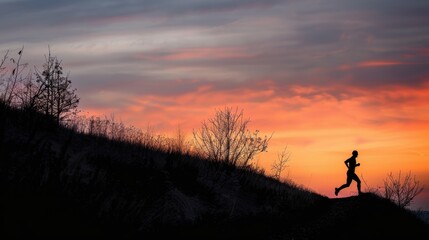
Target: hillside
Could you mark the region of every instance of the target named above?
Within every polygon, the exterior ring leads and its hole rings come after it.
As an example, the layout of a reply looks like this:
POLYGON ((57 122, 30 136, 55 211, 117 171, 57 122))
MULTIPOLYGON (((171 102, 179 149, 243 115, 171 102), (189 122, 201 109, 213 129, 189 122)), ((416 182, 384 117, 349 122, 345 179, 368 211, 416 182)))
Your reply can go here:
POLYGON ((2 237, 69 237, 136 238, 183 237, 201 239, 319 239, 324 237, 338 239, 403 237, 409 239, 429 239, 429 226, 410 212, 400 208, 388 201, 372 194, 340 199, 330 199, 308 190, 291 182, 283 183, 252 169, 239 169, 233 166, 201 159, 172 151, 164 151, 137 144, 111 140, 105 137, 79 133, 72 129, 59 126, 45 116, 36 113, 15 110, 0 104, 0 186, 2 194, 0 200, 0 229, 2 237))

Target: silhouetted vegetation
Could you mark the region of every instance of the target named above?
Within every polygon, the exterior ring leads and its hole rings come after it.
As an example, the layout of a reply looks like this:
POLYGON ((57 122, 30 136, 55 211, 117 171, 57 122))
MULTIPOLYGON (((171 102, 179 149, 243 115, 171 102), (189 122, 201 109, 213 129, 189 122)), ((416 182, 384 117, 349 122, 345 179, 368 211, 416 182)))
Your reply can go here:
POLYGON ((416 177, 411 176, 411 172, 408 172, 405 176, 401 176, 401 172, 400 171, 396 177, 390 172, 387 177, 384 181, 384 187, 383 196, 387 199, 391 200, 399 206, 403 208, 410 205, 412 201, 416 196, 422 192, 424 188, 420 184, 416 177))
POLYGON ((18 52, 17 58, 9 57, 9 51, 6 52, 0 64, 0 101, 2 101, 7 105, 15 107, 44 113, 54 118, 58 123, 63 122, 76 114, 79 101, 76 90, 71 87, 71 81, 68 75, 64 76, 62 62, 56 56, 52 56, 50 50, 47 56, 45 56, 45 61, 42 72, 35 69, 35 79, 31 70, 26 71, 27 63, 23 64, 21 62, 24 46, 18 52))
POLYGON ((266 151, 268 147, 268 143, 271 137, 266 136, 261 138, 258 130, 251 132, 248 128, 249 119, 245 119, 243 115, 243 110, 233 109, 230 107, 226 107, 222 110, 217 110, 214 117, 202 122, 201 128, 193 131, 196 149, 203 157, 217 161, 225 162, 237 166, 249 166, 251 161, 259 153, 266 151))
POLYGON ((26 103, 26 107, 29 107, 35 109, 53 117, 58 123, 68 118, 72 115, 76 113, 79 101, 79 99, 76 94, 76 89, 71 89, 71 82, 68 75, 64 76, 62 64, 60 60, 58 60, 56 56, 51 56, 50 50, 49 53, 45 58, 45 62, 42 73, 36 71, 36 79, 34 95, 30 97, 31 101, 26 103))
POLYGON ((287 164, 290 160, 290 154, 287 150, 287 147, 285 147, 282 151, 277 154, 277 158, 272 165, 273 177, 279 180, 281 179, 281 175, 284 170, 287 166, 287 164))
POLYGON ((18 52, 16 57, 11 57, 8 49, 2 59, 0 63, 0 101, 7 105, 14 105, 21 104, 16 102, 20 98, 17 95, 21 86, 23 82, 31 78, 31 72, 24 72, 29 64, 21 62, 23 53, 24 47, 22 47, 18 52))

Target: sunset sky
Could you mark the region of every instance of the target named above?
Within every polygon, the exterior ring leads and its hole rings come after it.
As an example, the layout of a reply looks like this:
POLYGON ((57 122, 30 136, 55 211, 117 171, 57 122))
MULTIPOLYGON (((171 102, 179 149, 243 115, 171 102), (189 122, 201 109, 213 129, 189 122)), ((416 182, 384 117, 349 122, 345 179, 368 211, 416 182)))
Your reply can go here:
MULTIPOLYGON (((357 174, 363 181, 363 191, 381 187, 388 173, 411 172, 425 188, 412 205, 414 209, 429 209, 429 1, 423 0, 257 0, 99 0, 0 0, 0 52, 2 57, 8 49, 13 56, 24 46, 23 60, 40 69, 50 46, 52 54, 61 59, 81 100, 79 107, 86 115, 113 116, 127 124, 146 129, 149 125, 155 132, 173 135, 179 126, 191 139, 193 129, 198 128, 203 120, 213 116, 216 110, 228 106, 243 109, 245 117, 250 118, 249 129, 258 129, 263 136, 273 134, 267 153, 258 155, 257 164, 269 173, 278 153, 286 146, 291 155, 283 177, 325 196, 334 197, 334 188, 346 182, 346 169, 344 162, 355 148, 359 152, 357 174)), ((352 183, 350 187, 343 190, 338 197, 357 195, 356 184, 352 183)))

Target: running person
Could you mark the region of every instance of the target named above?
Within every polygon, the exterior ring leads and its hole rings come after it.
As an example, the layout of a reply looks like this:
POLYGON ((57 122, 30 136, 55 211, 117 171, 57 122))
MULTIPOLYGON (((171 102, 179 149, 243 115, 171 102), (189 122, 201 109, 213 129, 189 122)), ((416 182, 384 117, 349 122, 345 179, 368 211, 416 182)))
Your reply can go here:
POLYGON ((338 196, 338 193, 343 189, 350 186, 352 180, 355 180, 357 183, 358 194, 360 195, 362 193, 361 190, 361 182, 359 178, 356 174, 355 172, 355 168, 358 166, 360 166, 360 163, 356 163, 356 159, 358 155, 358 153, 355 149, 352 153, 352 156, 349 158, 344 162, 348 169, 347 172, 347 179, 346 183, 339 187, 340 188, 335 188, 335 195, 338 196))

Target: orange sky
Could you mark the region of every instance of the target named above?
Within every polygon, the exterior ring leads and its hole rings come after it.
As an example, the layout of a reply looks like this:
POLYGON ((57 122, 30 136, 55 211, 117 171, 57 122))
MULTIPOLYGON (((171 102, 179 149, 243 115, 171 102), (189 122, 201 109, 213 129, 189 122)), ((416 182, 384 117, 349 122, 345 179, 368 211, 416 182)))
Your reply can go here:
MULTIPOLYGON (((323 195, 334 198, 333 189, 344 183, 346 170, 344 160, 351 156, 351 151, 357 149, 360 154, 357 161, 362 164, 356 171, 363 181, 363 191, 382 187, 383 181, 390 172, 397 174, 400 170, 404 174, 410 171, 415 175, 422 185, 429 186, 429 86, 428 82, 420 88, 396 86, 367 89, 338 86, 321 88, 298 86, 291 87, 289 95, 278 94, 275 83, 266 80, 256 83, 257 88, 213 91, 210 85, 200 87, 196 92, 173 97, 145 95, 132 100, 133 104, 129 104, 123 109, 104 109, 105 113, 113 113, 126 123, 145 129, 150 126, 159 133, 173 136, 178 126, 191 138, 192 129, 198 128, 203 120, 213 116, 215 110, 228 106, 243 108, 245 117, 250 118, 249 129, 260 130, 262 135, 274 133, 269 145, 268 152, 260 154, 256 159, 258 166, 263 167, 269 175, 272 164, 281 150, 287 146, 290 156, 289 166, 284 172, 283 177, 323 195), (329 92, 336 92, 336 97, 329 92)), ((415 202, 426 207, 428 186, 415 202)), ((356 186, 354 182, 349 188, 342 191, 341 196, 356 195, 356 186)), ((115 97, 107 93, 100 93, 100 98, 111 99, 115 97)), ((96 114, 96 110, 87 110, 96 114)))

